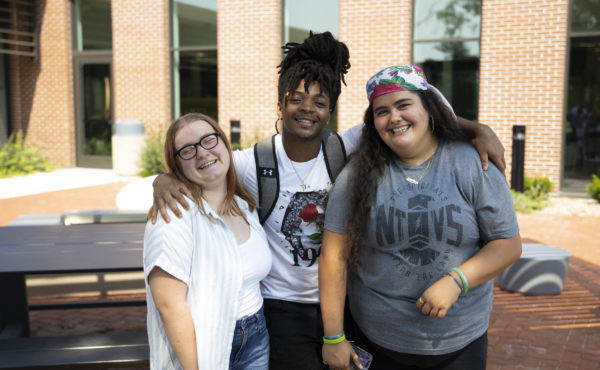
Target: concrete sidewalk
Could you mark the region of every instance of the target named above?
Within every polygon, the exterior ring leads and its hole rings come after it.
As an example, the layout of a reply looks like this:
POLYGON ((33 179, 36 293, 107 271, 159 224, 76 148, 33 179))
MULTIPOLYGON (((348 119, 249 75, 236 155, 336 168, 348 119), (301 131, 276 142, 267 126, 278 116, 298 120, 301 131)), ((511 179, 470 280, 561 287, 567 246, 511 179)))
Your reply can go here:
POLYGON ((30 195, 77 188, 101 185, 122 182, 129 182, 141 178, 137 176, 119 176, 113 170, 107 169, 77 168, 70 168, 68 169, 58 169, 49 173, 40 172, 25 176, 19 176, 0 179, 0 199, 4 199, 30 195))
POLYGON ((154 177, 142 178, 138 176, 119 176, 113 170, 105 169, 77 168, 55 170, 48 173, 36 173, 31 175, 0 179, 0 204, 2 211, 0 215, 0 226, 5 225, 20 215, 44 215, 61 214, 66 211, 79 210, 109 209, 136 210, 146 211, 151 205, 152 197, 151 183, 154 177))
MULTIPOLYGON (((517 214, 522 238, 563 248, 571 252, 571 258, 563 292, 555 296, 532 297, 503 291, 495 287, 495 299, 489 328, 488 369, 600 369, 600 217, 586 216, 560 215, 539 212, 530 214, 517 214)), ((58 214, 70 209, 117 209, 116 197, 123 188, 138 179, 119 180, 101 185, 73 188, 0 200, 0 225, 4 225, 17 215, 25 213, 38 214, 58 214)), ((99 332, 142 330, 145 326, 145 307, 122 307, 118 308, 72 309, 67 316, 64 310, 34 311, 30 312, 32 333, 39 336, 99 332)), ((78 297, 43 296, 40 290, 30 298, 32 302, 55 300, 92 299, 96 298, 115 299, 126 297, 144 297, 138 289, 130 291, 108 290, 78 297)))

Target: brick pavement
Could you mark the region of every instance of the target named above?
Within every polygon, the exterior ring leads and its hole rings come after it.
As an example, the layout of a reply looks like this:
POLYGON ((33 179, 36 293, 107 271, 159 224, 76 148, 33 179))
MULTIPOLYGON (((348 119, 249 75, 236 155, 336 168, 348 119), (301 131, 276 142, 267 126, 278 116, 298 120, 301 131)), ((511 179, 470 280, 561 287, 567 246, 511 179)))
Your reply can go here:
MULTIPOLYGON (((600 245, 600 217, 561 216, 535 213, 531 214, 518 214, 522 237, 569 250, 572 254, 563 292, 555 296, 526 296, 494 289, 495 298, 489 327, 488 370, 528 369, 600 369, 600 253, 596 250, 600 245)), ((142 330, 145 325, 145 307, 128 307, 124 308, 108 308, 36 311, 31 311, 31 327, 33 335, 66 335, 79 333, 142 330)), ((125 182, 92 187, 0 200, 0 225, 7 223, 18 214, 27 213, 35 214, 60 213, 68 209, 115 208, 114 198, 125 182)), ((47 300, 47 297, 32 297, 35 302, 47 300)))

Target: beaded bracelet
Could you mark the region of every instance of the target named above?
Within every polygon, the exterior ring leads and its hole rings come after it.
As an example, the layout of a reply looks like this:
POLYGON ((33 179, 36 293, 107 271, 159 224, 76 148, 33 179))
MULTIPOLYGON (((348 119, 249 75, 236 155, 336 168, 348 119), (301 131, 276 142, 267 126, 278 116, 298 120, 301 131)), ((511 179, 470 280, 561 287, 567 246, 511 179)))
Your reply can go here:
POLYGON ((336 344, 341 342, 345 340, 346 339, 345 334, 343 331, 342 333, 337 335, 331 336, 323 336, 323 342, 327 344, 336 344))
POLYGON ((461 295, 465 295, 468 291, 469 287, 468 282, 465 275, 464 274, 460 269, 455 267, 456 268, 452 268, 451 271, 456 271, 459 276, 462 282, 462 288, 461 295))
POLYGON ((454 281, 457 285, 461 291, 462 294, 462 285, 460 281, 459 283, 459 280, 454 277, 449 271, 446 275, 450 276, 454 281))

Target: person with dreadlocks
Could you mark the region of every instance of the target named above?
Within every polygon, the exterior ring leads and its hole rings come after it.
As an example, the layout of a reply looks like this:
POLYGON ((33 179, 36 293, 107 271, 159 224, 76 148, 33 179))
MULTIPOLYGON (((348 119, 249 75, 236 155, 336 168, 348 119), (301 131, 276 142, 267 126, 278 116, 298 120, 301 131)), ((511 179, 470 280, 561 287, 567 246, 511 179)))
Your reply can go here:
MULTIPOLYGON (((283 48, 287 54, 279 66, 278 94, 276 127, 281 126, 281 132, 251 148, 233 153, 233 159, 242 184, 259 205, 259 213, 273 256, 272 270, 262 282, 264 310, 271 342, 270 369, 318 369, 327 367, 322 363, 321 346, 324 335, 319 304, 318 269, 325 211, 329 193, 336 175, 345 162, 346 155, 355 152, 361 135, 362 124, 336 134, 324 130, 336 105, 344 78, 350 67, 348 47, 327 32, 315 34, 311 34, 301 43, 287 43, 283 48), (265 151, 271 153, 270 165, 261 159, 265 151), (333 158, 343 158, 340 166, 333 158), (271 203, 264 200, 273 197, 271 203)), ((154 204, 151 212, 153 221, 158 211, 167 220, 166 203, 177 216, 180 212, 174 200, 189 194, 185 187, 168 174, 160 174, 154 182, 154 204)), ((472 137, 482 153, 482 162, 487 163, 488 154, 499 165, 503 164, 503 147, 488 126, 462 120, 462 129, 472 137)))

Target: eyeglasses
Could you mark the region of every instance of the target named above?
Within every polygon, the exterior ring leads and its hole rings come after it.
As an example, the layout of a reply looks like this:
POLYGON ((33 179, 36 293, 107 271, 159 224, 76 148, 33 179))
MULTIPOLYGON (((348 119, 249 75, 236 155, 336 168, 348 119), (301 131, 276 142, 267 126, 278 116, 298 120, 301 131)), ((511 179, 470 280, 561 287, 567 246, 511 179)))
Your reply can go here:
POLYGON ((201 146, 204 150, 210 150, 218 145, 218 138, 220 137, 220 133, 216 132, 203 136, 200 141, 194 144, 187 145, 176 151, 175 155, 177 155, 184 160, 189 160, 193 158, 197 155, 197 145, 201 146))

